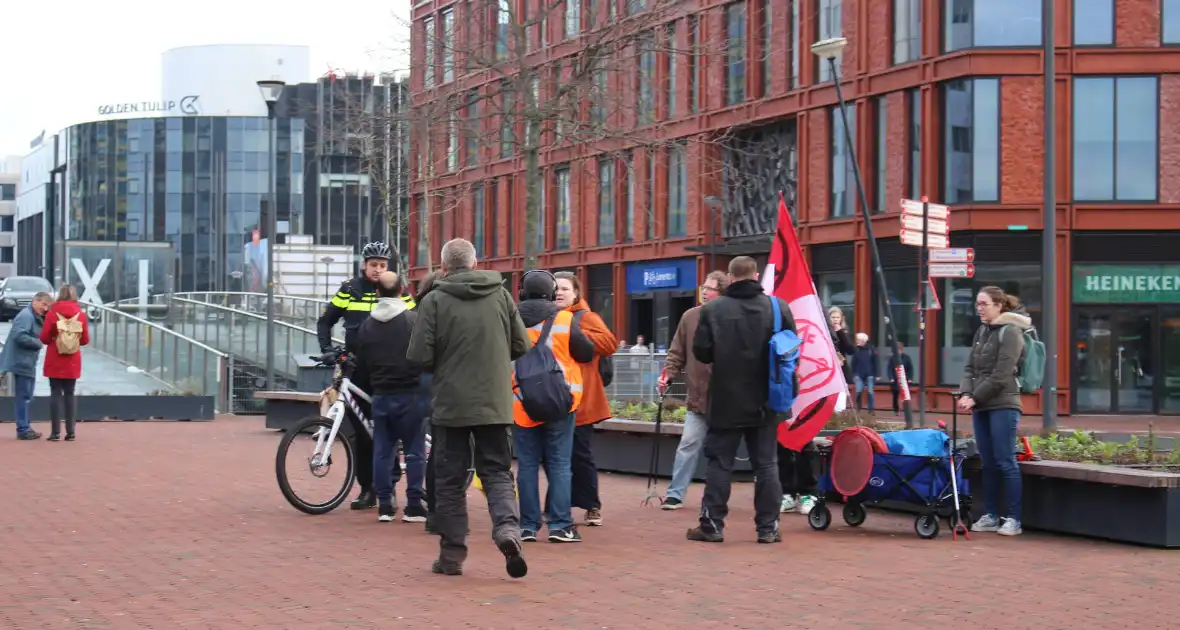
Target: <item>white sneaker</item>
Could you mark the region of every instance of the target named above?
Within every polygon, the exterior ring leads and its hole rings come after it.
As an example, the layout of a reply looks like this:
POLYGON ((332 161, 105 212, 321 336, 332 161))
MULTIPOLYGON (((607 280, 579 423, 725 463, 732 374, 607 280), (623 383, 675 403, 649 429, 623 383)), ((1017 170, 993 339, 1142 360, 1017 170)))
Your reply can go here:
POLYGON ((780 513, 786 513, 796 510, 798 505, 794 495, 784 494, 780 506, 780 513))
POLYGON ((802 495, 798 504, 798 510, 801 515, 808 515, 812 510, 816 503, 816 497, 809 495, 802 495))
POLYGON ((985 514, 978 519, 970 528, 971 531, 980 532, 999 532, 1002 522, 995 515, 985 514))
POLYGON ((1017 536, 1022 534, 1022 528, 1020 522, 1012 518, 1001 518, 1002 524, 998 529, 997 534, 1005 536, 1017 536))

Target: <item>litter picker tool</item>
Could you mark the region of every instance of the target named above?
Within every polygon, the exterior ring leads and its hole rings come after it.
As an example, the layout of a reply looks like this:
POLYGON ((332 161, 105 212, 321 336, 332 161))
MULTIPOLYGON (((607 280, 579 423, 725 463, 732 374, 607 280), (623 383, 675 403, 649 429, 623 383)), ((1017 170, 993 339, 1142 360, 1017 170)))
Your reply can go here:
MULTIPOLYGON (((959 399, 964 395, 962 391, 954 391, 950 393, 953 397, 952 424, 950 432, 950 446, 949 457, 950 475, 955 517, 952 527, 952 539, 956 541, 961 530, 965 540, 969 540, 969 529, 962 519, 956 473, 957 421, 959 399)), ((939 421, 940 428, 946 429, 945 422, 939 421)))
MULTIPOLYGON (((660 445, 660 438, 662 426, 662 416, 664 409, 664 403, 670 384, 666 382, 662 387, 657 386, 659 392, 654 430, 653 434, 646 493, 641 505, 649 507, 654 499, 657 505, 662 505, 663 501, 658 492, 658 480, 660 445)), ((660 371, 660 381, 664 381, 666 373, 666 368, 660 371)))

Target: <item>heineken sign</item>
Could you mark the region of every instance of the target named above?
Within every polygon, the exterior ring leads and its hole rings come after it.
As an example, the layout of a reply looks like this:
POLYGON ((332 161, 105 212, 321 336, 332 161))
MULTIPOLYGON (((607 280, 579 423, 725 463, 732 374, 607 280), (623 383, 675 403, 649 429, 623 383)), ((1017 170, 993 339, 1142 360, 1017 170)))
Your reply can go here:
POLYGON ((1125 304, 1130 303, 1180 303, 1180 265, 1094 265, 1076 264, 1073 269, 1072 289, 1075 303, 1125 304))

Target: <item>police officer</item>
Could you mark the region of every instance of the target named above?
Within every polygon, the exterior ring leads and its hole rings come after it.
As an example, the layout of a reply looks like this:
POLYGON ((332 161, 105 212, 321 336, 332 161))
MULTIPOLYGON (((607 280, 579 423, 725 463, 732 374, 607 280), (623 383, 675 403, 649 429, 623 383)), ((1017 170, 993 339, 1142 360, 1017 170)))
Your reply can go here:
MULTIPOLYGON (((327 355, 332 346, 331 332, 336 323, 343 318, 345 333, 345 349, 355 354, 358 328, 369 316, 378 299, 377 284, 382 273, 388 270, 394 257, 392 247, 378 240, 362 247, 362 269, 359 275, 342 283, 317 322, 317 335, 321 351, 327 355)), ((366 429, 359 425, 351 427, 357 444, 355 476, 361 492, 351 505, 354 510, 376 508, 376 497, 372 489, 372 465, 373 447, 371 438, 366 429)), ((367 375, 359 372, 353 375, 353 382, 364 391, 369 391, 367 375)), ((406 295, 400 298, 407 303, 407 308, 412 309, 416 306, 412 296, 406 295)), ((400 476, 400 466, 395 463, 394 471, 395 479, 400 476)), ((362 400, 358 401, 369 412, 362 400)))

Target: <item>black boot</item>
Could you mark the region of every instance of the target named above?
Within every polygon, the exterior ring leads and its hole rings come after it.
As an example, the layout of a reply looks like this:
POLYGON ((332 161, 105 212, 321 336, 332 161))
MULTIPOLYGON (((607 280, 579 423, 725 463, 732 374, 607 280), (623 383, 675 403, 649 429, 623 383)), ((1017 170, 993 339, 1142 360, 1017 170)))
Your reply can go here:
POLYGON ((351 509, 358 510, 373 509, 377 504, 377 500, 375 495, 370 489, 362 488, 360 493, 356 499, 351 504, 351 509))

